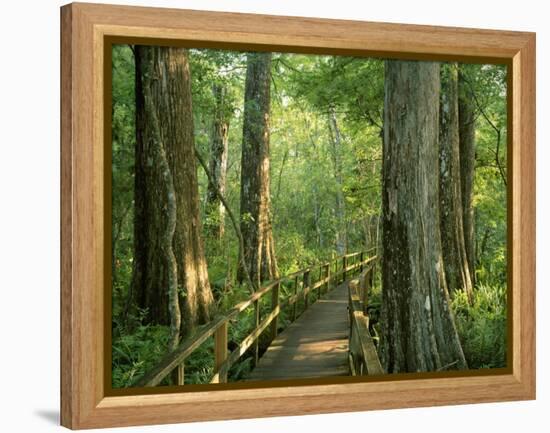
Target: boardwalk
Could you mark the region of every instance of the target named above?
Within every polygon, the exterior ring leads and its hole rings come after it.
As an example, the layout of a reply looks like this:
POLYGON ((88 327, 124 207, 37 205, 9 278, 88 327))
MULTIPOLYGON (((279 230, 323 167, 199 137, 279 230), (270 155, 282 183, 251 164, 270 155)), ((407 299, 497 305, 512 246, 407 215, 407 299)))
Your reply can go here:
POLYGON ((267 284, 223 314, 198 329, 181 342, 176 349, 166 354, 161 360, 134 383, 137 387, 158 386, 169 375, 177 371, 176 384, 181 385, 185 384, 184 367, 187 359, 209 338, 214 338, 214 373, 209 383, 225 383, 232 380, 230 370, 253 346, 264 332, 269 332, 276 324, 280 304, 292 309, 298 299, 311 299, 311 292, 345 278, 346 281, 312 304, 306 302, 307 309, 273 340, 256 367, 245 380, 256 381, 301 378, 312 378, 383 373, 374 343, 369 333, 361 296, 356 290, 349 297, 348 290, 348 281, 361 275, 362 286, 355 289, 368 291, 376 265, 377 256, 368 257, 368 251, 361 251, 334 258, 320 266, 312 279, 311 266, 267 284), (228 328, 237 321, 240 314, 266 296, 271 297, 271 311, 265 312, 263 318, 249 334, 229 350, 228 328), (280 284, 289 281, 294 282, 295 295, 281 299, 280 284), (307 285, 297 282, 308 281, 307 285))
POLYGON ((272 343, 260 360, 258 365, 251 373, 248 380, 269 380, 349 375, 348 360, 348 339, 349 327, 347 311, 348 303, 347 284, 342 284, 328 294, 326 298, 319 300, 308 308, 298 319, 287 327, 272 343))

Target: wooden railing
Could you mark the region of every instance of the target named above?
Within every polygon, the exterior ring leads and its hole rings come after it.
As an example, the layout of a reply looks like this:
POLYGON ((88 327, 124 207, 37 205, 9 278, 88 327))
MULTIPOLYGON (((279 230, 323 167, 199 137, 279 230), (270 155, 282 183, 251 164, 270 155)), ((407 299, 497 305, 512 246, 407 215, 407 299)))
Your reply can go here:
POLYGON ((350 325, 349 340, 349 361, 350 371, 352 375, 378 375, 384 373, 378 355, 374 342, 369 330, 369 318, 367 310, 368 302, 368 294, 373 285, 375 273, 378 262, 378 257, 371 257, 364 266, 365 269, 358 278, 352 280, 348 283, 349 301, 349 321, 350 325))
POLYGON ((226 383, 229 370, 250 348, 253 352, 254 364, 258 363, 259 353, 258 338, 269 328, 271 340, 277 336, 279 315, 284 308, 291 307, 290 322, 294 321, 300 313, 306 310, 310 304, 312 293, 316 292, 317 299, 350 277, 362 272, 370 260, 367 256, 368 251, 361 251, 336 258, 328 262, 306 268, 266 284, 253 294, 246 300, 241 302, 225 313, 207 324, 197 328, 195 332, 183 340, 173 352, 167 354, 157 365, 147 372, 133 385, 140 387, 157 385, 172 372, 176 372, 177 384, 184 385, 184 361, 210 337, 214 337, 214 374, 210 383, 226 383), (228 351, 228 326, 244 311, 253 305, 255 319, 254 328, 238 345, 232 352, 228 351), (261 321, 260 314, 260 300, 271 292, 271 301, 270 310, 261 321), (292 294, 281 300, 281 284, 290 282, 292 286, 292 294), (303 310, 298 312, 300 301, 303 301, 303 310))

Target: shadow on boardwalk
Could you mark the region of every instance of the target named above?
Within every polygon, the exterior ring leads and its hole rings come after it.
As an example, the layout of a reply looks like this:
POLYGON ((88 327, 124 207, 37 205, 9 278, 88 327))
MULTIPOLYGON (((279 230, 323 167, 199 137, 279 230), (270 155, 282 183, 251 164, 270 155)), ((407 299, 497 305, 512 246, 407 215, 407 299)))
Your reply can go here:
POLYGON ((348 294, 347 283, 343 283, 332 291, 324 298, 319 300, 308 308, 298 319, 287 327, 271 344, 260 360, 257 367, 250 373, 248 380, 269 380, 303 378, 313 378, 331 376, 342 376, 349 375, 348 356, 348 339, 349 327, 347 310, 348 306, 348 294))

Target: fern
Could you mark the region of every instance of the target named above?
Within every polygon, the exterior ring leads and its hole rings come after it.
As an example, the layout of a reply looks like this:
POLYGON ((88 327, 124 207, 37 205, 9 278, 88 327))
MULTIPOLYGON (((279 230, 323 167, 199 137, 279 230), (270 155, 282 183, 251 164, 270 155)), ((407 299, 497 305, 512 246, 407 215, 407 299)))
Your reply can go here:
POLYGON ((470 369, 506 367, 507 341, 507 320, 506 287, 497 285, 480 285, 474 292, 474 300, 472 305, 469 305, 465 292, 455 292, 452 302, 452 307, 454 312, 457 329, 460 336, 464 353, 470 369))

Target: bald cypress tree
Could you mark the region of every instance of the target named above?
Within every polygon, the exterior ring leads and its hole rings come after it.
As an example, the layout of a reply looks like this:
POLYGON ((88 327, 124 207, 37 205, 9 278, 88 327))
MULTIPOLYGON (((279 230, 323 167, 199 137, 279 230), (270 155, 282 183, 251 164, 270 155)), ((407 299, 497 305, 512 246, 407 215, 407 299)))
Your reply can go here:
MULTIPOLYGON (((271 72, 271 53, 248 53, 245 87, 242 152, 241 167, 240 214, 240 228, 244 242, 244 260, 246 260, 252 281, 257 285, 260 281, 278 278, 278 271, 272 231, 270 210, 271 206, 270 189, 270 133, 269 129, 271 72)), ((240 282, 244 279, 244 269, 240 265, 238 275, 240 282)))
POLYGON ((467 72, 467 65, 460 65, 458 73, 458 95, 459 129, 460 169, 462 201, 465 250, 468 262, 472 284, 475 284, 475 234, 473 196, 473 189, 475 169, 475 103, 471 86, 468 84, 466 76, 467 72))
POLYGON ((440 119, 439 136, 439 188, 440 220, 442 243, 442 250, 447 284, 449 291, 464 290, 471 301, 473 295, 468 258, 466 252, 463 218, 462 185, 461 178, 461 161, 459 137, 458 68, 455 63, 445 64, 441 67, 440 119))
POLYGON ((462 369, 467 367, 450 308, 443 261, 439 223, 438 155, 440 68, 438 63, 390 60, 386 62, 385 77, 385 90, 382 199, 383 203, 382 321, 381 360, 388 373, 429 371, 452 368, 462 369))
POLYGON ((136 68, 136 139, 134 250, 134 261, 132 288, 137 306, 147 311, 146 319, 148 323, 169 324, 174 322, 174 314, 178 314, 176 307, 181 308, 183 331, 187 332, 197 324, 210 320, 213 306, 213 298, 209 283, 202 239, 199 212, 198 186, 195 157, 190 75, 187 50, 179 48, 136 46, 135 52, 136 68), (178 302, 174 303, 174 290, 181 295, 178 302), (166 227, 174 221, 174 226, 170 233, 166 227))

